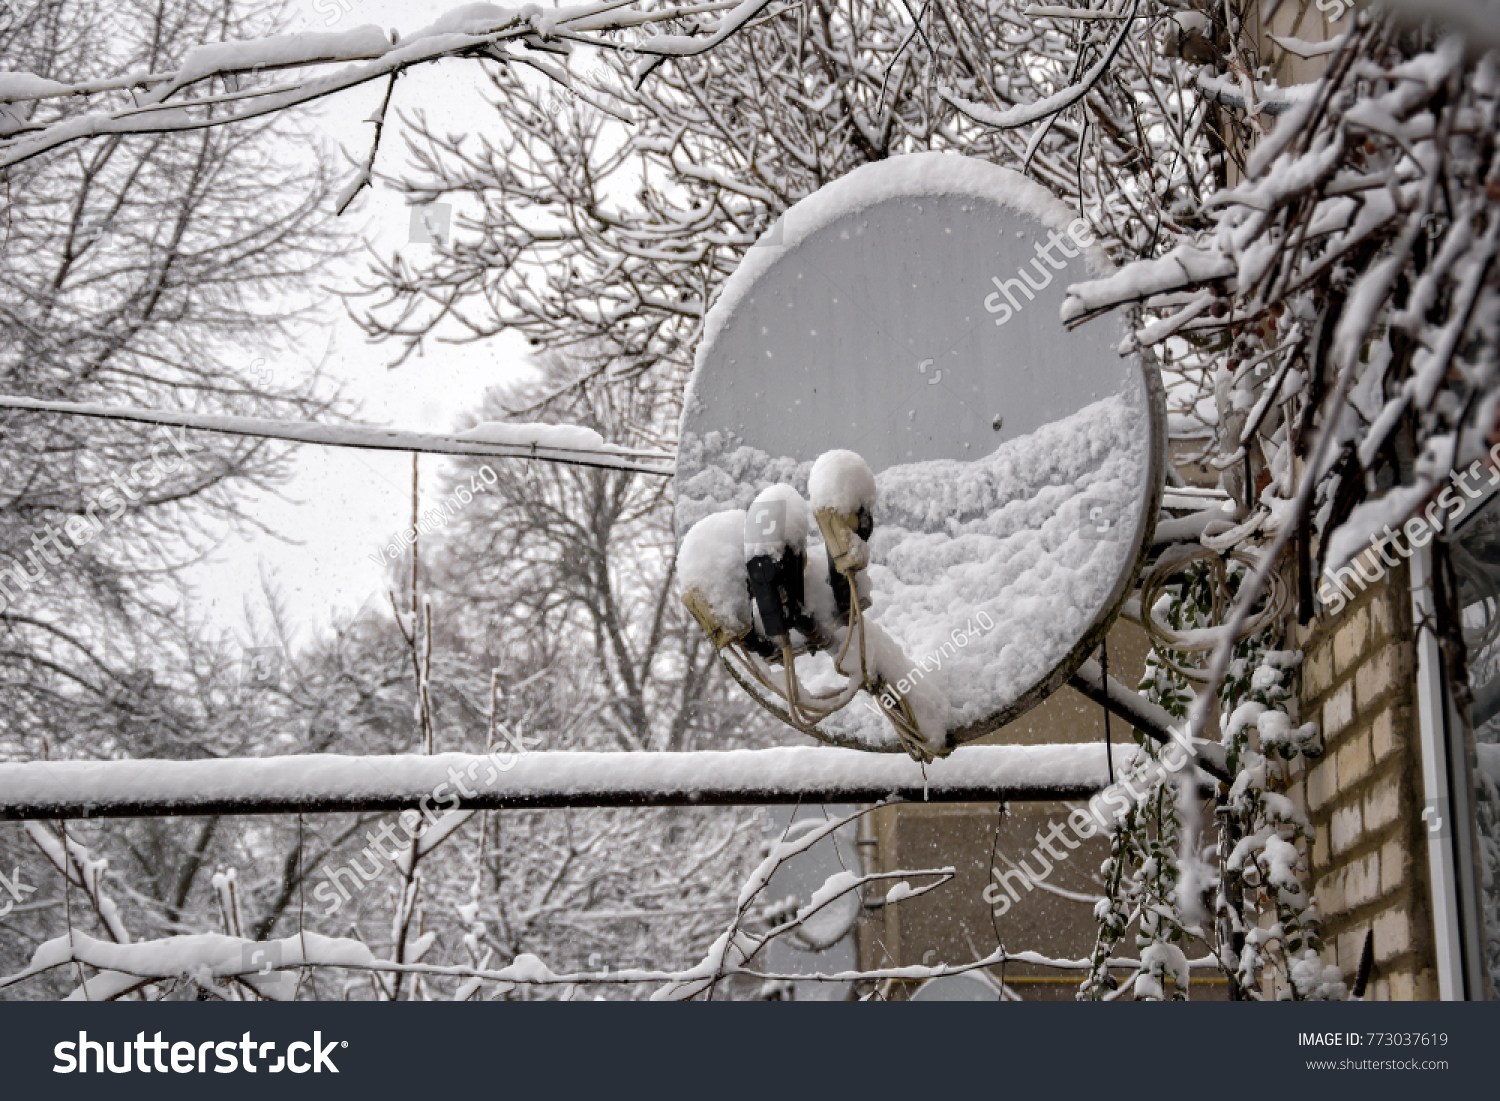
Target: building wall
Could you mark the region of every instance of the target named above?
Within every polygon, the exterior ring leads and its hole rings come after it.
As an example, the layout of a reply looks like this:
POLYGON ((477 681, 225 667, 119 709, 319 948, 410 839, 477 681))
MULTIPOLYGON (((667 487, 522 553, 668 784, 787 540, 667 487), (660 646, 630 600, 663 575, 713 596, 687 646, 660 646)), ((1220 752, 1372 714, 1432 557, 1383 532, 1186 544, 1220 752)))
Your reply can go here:
MULTIPOLYGON (((953 866, 956 878, 930 894, 888 908, 881 903, 889 881, 868 892, 858 936, 861 969, 909 965, 966 962, 990 953, 1001 942, 1012 953, 1030 949, 1055 958, 1081 959, 1091 956, 1098 932, 1092 901, 1102 892, 1099 869, 1109 852, 1109 841, 1100 835, 1078 843, 1079 847, 1045 873, 1045 888, 1017 889, 1019 899, 1004 908, 985 903, 982 892, 995 881, 992 867, 1003 871, 1024 860, 1032 871, 1042 872, 1044 862, 1032 854, 1053 823, 1064 825, 1075 804, 1051 802, 1008 803, 1003 816, 995 804, 902 804, 883 808, 872 814, 868 850, 873 872, 953 866)), ((1031 745, 1067 743, 1099 746, 1100 785, 1106 778, 1103 708, 1065 686, 1032 711, 977 743, 1031 745)), ((1003 981, 1025 1000, 1052 1001, 1073 1000, 1083 974, 1015 962, 1004 970, 1003 981)), ((1143 675, 1150 642, 1137 625, 1120 618, 1108 635, 1109 675, 1133 687, 1143 675)), ((1228 982, 1218 974, 1196 973, 1191 983, 1193 1000, 1224 1000, 1228 982)), ((1114 717, 1108 727, 1114 745, 1130 743, 1130 724, 1114 717)), ((913 990, 897 982, 885 994, 898 1000, 913 990)))
MULTIPOLYGON (((1066 862, 1058 862, 1045 884, 1081 897, 1069 898, 1040 889, 1021 893, 1020 900, 997 916, 982 894, 993 881, 992 865, 1006 871, 1009 861, 1026 860, 1051 822, 1065 823, 1071 808, 1063 802, 1010 803, 1002 816, 995 804, 897 804, 871 814, 873 870, 890 871, 953 866, 956 878, 928 895, 885 908, 881 902, 890 882, 882 882, 866 893, 864 918, 859 928, 860 965, 864 969, 932 963, 964 963, 992 952, 1000 941, 1010 951, 1033 950, 1060 957, 1079 958, 1090 956, 1098 932, 1089 897, 1099 893, 1098 868, 1108 854, 1108 841, 1097 837, 1085 842, 1066 862)), ((1103 708, 1066 686, 1025 715, 975 743, 1026 745, 1080 743, 1098 746, 1101 785, 1106 775, 1103 708)), ((1005 981, 1026 1000, 1072 1000, 1083 975, 1018 964, 1006 968, 1005 981)), ((1108 634, 1110 676, 1133 687, 1143 674, 1149 643, 1140 627, 1118 619, 1108 634)), ((1126 722, 1112 718, 1109 732, 1115 744, 1128 743, 1132 732, 1126 722)), ((900 998, 912 992, 895 983, 888 996, 900 998)))
MULTIPOLYGON (((1323 75, 1327 55, 1304 58, 1281 47, 1270 35, 1312 43, 1319 43, 1342 34, 1350 28, 1355 18, 1353 0, 1324 0, 1321 10, 1313 0, 1282 0, 1270 22, 1262 22, 1255 33, 1263 63, 1270 66, 1269 76, 1283 87, 1316 81, 1323 75)), ((1246 17, 1260 22, 1262 4, 1249 4, 1246 17)))
MULTIPOLYGON (((1292 795, 1308 814, 1317 833, 1309 861, 1314 896, 1322 919, 1326 962, 1338 965, 1352 989, 1366 939, 1373 932, 1373 965, 1365 995, 1366 1000, 1434 1000, 1438 999, 1426 836, 1421 816, 1423 783, 1415 692, 1416 654, 1408 567, 1403 561, 1334 616, 1325 616, 1290 632, 1305 655, 1301 673, 1301 721, 1317 720, 1324 735, 1325 755, 1309 767, 1299 767, 1292 795)), ((1363 2, 1337 0, 1281 0, 1273 18, 1253 29, 1262 59, 1280 86, 1309 83, 1322 76, 1328 56, 1302 58, 1282 47, 1272 36, 1318 43, 1348 32, 1363 2)), ((1367 572, 1379 564, 1374 552, 1365 553, 1367 572)), ((1251 4, 1247 14, 1256 20, 1261 7, 1251 4)))
MULTIPOLYGON (((1352 990, 1367 935, 1373 934, 1373 964, 1365 994, 1366 1000, 1437 1000, 1425 832, 1420 815, 1423 784, 1415 698, 1415 652, 1408 570, 1404 563, 1354 599, 1339 615, 1317 619, 1305 629, 1292 628, 1288 642, 1304 651, 1299 698, 1300 721, 1316 720, 1323 732, 1326 753, 1309 767, 1295 766, 1289 795, 1308 815, 1316 831, 1307 863, 1326 945, 1324 961, 1338 966, 1352 990)), ((944 890, 905 906, 904 916, 872 906, 861 932, 861 965, 868 967, 922 963, 929 949, 937 949, 927 962, 951 962, 993 949, 995 932, 978 894, 989 880, 990 846, 1014 858, 1025 855, 1035 831, 1068 809, 1060 803, 1014 806, 997 828, 994 806, 892 807, 877 814, 878 862, 883 871, 955 863, 959 878, 944 890)), ((1009 949, 1035 948, 1070 956, 1087 955, 1095 928, 1087 907, 1037 893, 994 922, 1009 949)), ((993 739, 1011 742, 1087 741, 1100 737, 1098 708, 1067 689, 993 739)), ((1128 683, 1139 674, 1146 644, 1123 622, 1111 634, 1112 672, 1128 683)), ((1049 882, 1084 895, 1099 890, 1087 877, 1106 851, 1089 847, 1049 882)), ((1016 967, 1006 979, 1024 978, 1027 998, 1071 998, 1077 979, 1060 983, 1041 969, 1016 967)), ((1223 997, 1221 989, 1195 981, 1194 999, 1223 997)), ((1115 723, 1116 741, 1129 736, 1124 723, 1115 723)))
MULTIPOLYGON (((1425 831, 1421 817, 1423 783, 1415 692, 1416 662, 1408 567, 1403 563, 1351 601, 1341 613, 1289 631, 1287 643, 1303 650, 1298 720, 1319 722, 1326 753, 1310 765, 1296 764, 1289 796, 1310 816, 1316 838, 1307 857, 1313 894, 1322 922, 1325 962, 1338 965, 1352 991, 1366 937, 1373 934, 1373 964, 1365 994, 1366 1000, 1434 1000, 1438 997, 1425 831)), ((959 876, 947 888, 886 913, 873 897, 860 932, 861 965, 868 968, 967 959, 994 948, 996 932, 1010 949, 1031 948, 1074 958, 1089 954, 1096 929, 1088 906, 1038 892, 993 921, 978 895, 989 880, 990 848, 1015 859, 1024 855, 1049 818, 1065 819, 1068 808, 1061 804, 1016 805, 997 823, 995 806, 894 806, 875 815, 876 857, 882 871, 954 864, 959 876)), ((1029 715, 984 740, 1024 744, 1102 741, 1101 709, 1066 688, 1029 715)), ((1139 678, 1148 644, 1137 627, 1122 620, 1111 633, 1111 672, 1128 684, 1139 678)), ((1049 884, 1084 895, 1098 893, 1090 877, 1107 850, 1090 845, 1055 873, 1049 884)), ((1071 998, 1077 983, 1040 969, 1015 967, 1006 979, 1022 979, 1026 998, 1071 998)), ((1194 980, 1194 999, 1223 997, 1217 985, 1194 980)), ((1115 741, 1129 737, 1127 724, 1113 723, 1115 741)), ((1379 559, 1364 561, 1371 574, 1379 559)))
POLYGON ((1322 618, 1295 632, 1304 657, 1301 673, 1301 719, 1320 722, 1326 754, 1304 771, 1299 769, 1292 795, 1307 812, 1317 832, 1310 863, 1314 897, 1323 921, 1325 962, 1337 964, 1352 988, 1366 937, 1373 931, 1374 963, 1365 997, 1374 1000, 1435 1000, 1438 995, 1432 941, 1432 919, 1425 836, 1421 819, 1422 774, 1415 697, 1415 650, 1408 568, 1404 563, 1354 599, 1338 616, 1322 618))

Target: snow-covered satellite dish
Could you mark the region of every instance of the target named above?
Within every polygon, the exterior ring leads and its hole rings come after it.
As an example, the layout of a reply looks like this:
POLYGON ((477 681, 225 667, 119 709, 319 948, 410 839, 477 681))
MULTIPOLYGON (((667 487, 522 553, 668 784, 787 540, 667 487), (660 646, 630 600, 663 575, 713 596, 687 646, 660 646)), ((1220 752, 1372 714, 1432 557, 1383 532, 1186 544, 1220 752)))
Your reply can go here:
POLYGON ((912 750, 889 705, 899 702, 933 756, 993 730, 1031 708, 1065 682, 1101 640, 1132 588, 1161 501, 1166 435, 1162 386, 1154 366, 1114 351, 1125 326, 1107 317, 1069 333, 1058 318, 1066 286, 1107 273, 1111 264, 1073 212, 1041 187, 1010 170, 954 155, 923 152, 862 167, 793 206, 751 249, 708 313, 681 422, 675 485, 678 541, 701 520, 725 512, 688 540, 681 562, 684 594, 742 684, 783 719, 832 744, 875 750, 912 750), (835 448, 858 453, 875 473, 877 500, 861 586, 868 584, 869 655, 886 689, 840 691, 838 646, 790 650, 804 697, 834 702, 789 715, 778 647, 762 646, 763 658, 731 643, 737 632, 764 630, 758 604, 744 599, 745 573, 728 585, 741 529, 752 541, 781 518, 792 539, 805 524, 808 607, 838 590, 847 624, 851 575, 832 576, 818 528, 800 500, 761 492, 783 482, 806 498, 815 459, 835 448))

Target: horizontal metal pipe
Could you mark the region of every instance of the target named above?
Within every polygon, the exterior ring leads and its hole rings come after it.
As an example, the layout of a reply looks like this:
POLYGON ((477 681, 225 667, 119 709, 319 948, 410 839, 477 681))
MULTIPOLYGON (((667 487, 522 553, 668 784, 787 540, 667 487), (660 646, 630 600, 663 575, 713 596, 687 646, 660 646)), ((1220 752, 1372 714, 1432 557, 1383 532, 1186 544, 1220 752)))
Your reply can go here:
MULTIPOLYGON (((1013 802, 1088 799, 1107 783, 1107 769, 1097 744, 1036 746, 966 746, 922 768, 904 755, 819 747, 684 753, 593 753, 457 754, 354 757, 323 755, 193 761, 36 762, 0 765, 0 821, 423 810, 440 815, 454 809, 746 805, 877 801, 894 798, 917 802, 1013 802)), ((1116 766, 1122 769, 1134 747, 1116 746, 1116 766)))
POLYGON ((349 424, 328 425, 261 418, 64 402, 0 394, 0 409, 14 409, 149 424, 257 438, 274 439, 325 446, 498 458, 516 458, 664 476, 672 475, 674 458, 671 453, 610 447, 604 449, 531 443, 488 442, 445 435, 349 424))

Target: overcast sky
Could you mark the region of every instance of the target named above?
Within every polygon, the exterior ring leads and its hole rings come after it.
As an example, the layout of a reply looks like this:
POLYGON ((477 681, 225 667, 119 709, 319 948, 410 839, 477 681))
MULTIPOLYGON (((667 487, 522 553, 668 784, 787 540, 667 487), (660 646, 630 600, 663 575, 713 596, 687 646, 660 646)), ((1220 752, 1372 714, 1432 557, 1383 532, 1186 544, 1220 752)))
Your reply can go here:
MULTIPOLYGON (((226 631, 231 638, 246 636, 245 601, 264 607, 259 595, 261 573, 284 591, 304 642, 336 612, 351 612, 372 598, 384 604, 383 569, 369 558, 404 524, 409 511, 410 458, 402 454, 303 446, 295 449, 296 478, 285 492, 294 501, 260 497, 251 502, 252 515, 298 544, 261 537, 227 541, 208 560, 192 569, 186 603, 193 617, 206 620, 210 636, 226 631)), ((291 360, 279 355, 265 368, 290 375, 305 373, 327 352, 326 370, 359 405, 364 422, 423 430, 448 431, 460 414, 477 406, 486 388, 518 377, 527 370, 524 340, 509 335, 474 345, 429 345, 424 357, 390 370, 397 348, 368 342, 336 302, 326 309, 318 338, 291 360)), ((452 61, 419 67, 398 81, 393 108, 421 105, 435 124, 456 132, 486 116, 480 90, 487 84, 477 62, 452 61)), ((297 30, 347 30, 367 22, 409 34, 452 5, 411 0, 299 0, 297 30)), ((414 254, 427 253, 431 246, 408 242, 411 212, 399 195, 377 184, 373 192, 366 190, 346 215, 382 255, 394 248, 414 254)), ((324 107, 300 116, 316 124, 331 148, 338 141, 353 155, 364 156, 374 127, 366 123, 383 89, 378 82, 323 101, 324 107)), ((327 273, 324 286, 352 286, 368 264, 368 253, 357 248, 327 273)), ((403 149, 393 115, 389 119, 376 169, 398 168, 403 149)), ((422 458, 423 482, 435 485, 443 460, 430 456, 422 458)))

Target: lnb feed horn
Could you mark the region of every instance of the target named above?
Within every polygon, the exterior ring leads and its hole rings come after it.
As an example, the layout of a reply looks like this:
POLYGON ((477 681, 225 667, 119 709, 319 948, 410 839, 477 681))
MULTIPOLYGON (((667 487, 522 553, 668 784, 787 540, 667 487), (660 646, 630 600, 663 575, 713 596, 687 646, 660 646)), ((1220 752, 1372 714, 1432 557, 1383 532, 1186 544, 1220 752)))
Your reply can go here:
POLYGON ((681 578, 681 599, 717 649, 721 650, 751 635, 754 627, 742 541, 746 514, 741 510, 711 514, 695 524, 684 538, 679 552, 678 565, 681 578))
POLYGON ((810 643, 820 636, 814 619, 806 607, 804 580, 806 554, 788 550, 778 561, 762 555, 749 560, 747 564, 751 593, 767 638, 779 639, 793 631, 799 632, 810 643))
POLYGON ((837 573, 846 574, 865 569, 869 564, 868 540, 873 531, 874 523, 870 513, 863 509, 851 514, 825 508, 816 512, 816 518, 825 543, 831 568, 837 573))
MULTIPOLYGON (((877 493, 874 475, 866 461, 854 451, 838 449, 823 453, 814 464, 809 477, 809 489, 813 511, 824 540, 832 571, 839 574, 851 574, 867 568, 869 561, 868 540, 873 533, 877 493)), ((835 585, 836 593, 844 587, 835 585)))
POLYGON ((806 542, 809 525, 806 503, 791 486, 773 485, 760 493, 745 514, 744 541, 745 568, 748 574, 751 593, 765 637, 787 644, 793 629, 810 637, 816 628, 806 609, 803 576, 806 559, 806 542))
POLYGON ((689 588, 682 592, 681 597, 683 603, 709 638, 716 650, 721 650, 751 634, 752 627, 748 625, 735 629, 728 626, 718 617, 709 598, 698 588, 689 588))

